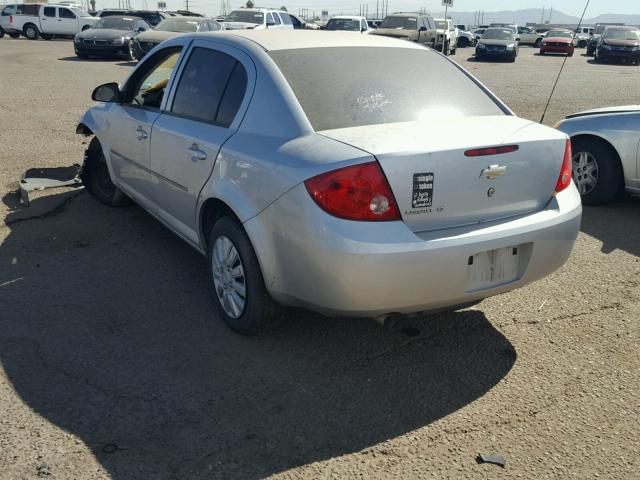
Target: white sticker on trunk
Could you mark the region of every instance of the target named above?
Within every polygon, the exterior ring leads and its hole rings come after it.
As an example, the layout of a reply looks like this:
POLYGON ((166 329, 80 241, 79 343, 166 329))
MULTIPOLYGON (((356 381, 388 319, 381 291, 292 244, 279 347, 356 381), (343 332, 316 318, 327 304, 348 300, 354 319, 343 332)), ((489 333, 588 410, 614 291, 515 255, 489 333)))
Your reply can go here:
POLYGON ((428 173, 418 173, 413 175, 413 182, 412 205, 412 209, 426 208, 431 207, 433 203, 434 177, 434 173, 430 172, 428 173))

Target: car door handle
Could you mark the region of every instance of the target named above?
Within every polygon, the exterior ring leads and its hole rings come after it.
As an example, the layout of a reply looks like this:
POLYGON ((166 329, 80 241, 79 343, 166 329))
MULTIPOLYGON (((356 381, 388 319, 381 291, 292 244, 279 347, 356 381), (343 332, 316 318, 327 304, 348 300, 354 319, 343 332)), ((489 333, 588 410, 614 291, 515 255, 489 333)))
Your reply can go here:
POLYGON ((148 133, 140 126, 138 126, 136 130, 137 134, 138 133, 137 137, 139 140, 143 140, 147 138, 148 138, 148 133))
POLYGON ((207 155, 204 151, 199 148, 198 144, 194 143, 193 143, 191 147, 188 150, 194 154, 191 157, 192 162, 203 161, 207 159, 207 155))

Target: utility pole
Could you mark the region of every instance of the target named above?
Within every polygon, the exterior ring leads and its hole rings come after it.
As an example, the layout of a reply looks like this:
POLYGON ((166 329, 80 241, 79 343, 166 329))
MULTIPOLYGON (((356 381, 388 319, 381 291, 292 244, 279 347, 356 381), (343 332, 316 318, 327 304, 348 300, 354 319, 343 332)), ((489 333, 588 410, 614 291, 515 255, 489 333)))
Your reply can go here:
POLYGON ((543 5, 541 19, 541 24, 544 24, 544 22, 545 8, 543 5))
POLYGON ((551 23, 552 19, 553 11, 553 7, 551 7, 550 10, 549 19, 549 23, 551 23))

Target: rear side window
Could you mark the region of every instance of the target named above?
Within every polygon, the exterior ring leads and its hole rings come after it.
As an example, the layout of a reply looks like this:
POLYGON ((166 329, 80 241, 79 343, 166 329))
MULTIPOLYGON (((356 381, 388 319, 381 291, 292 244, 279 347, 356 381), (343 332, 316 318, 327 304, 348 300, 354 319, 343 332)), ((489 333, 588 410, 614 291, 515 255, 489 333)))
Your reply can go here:
MULTIPOLYGON (((234 76, 237 62, 233 57, 211 49, 195 48, 188 60, 182 73, 172 106, 172 113, 199 121, 216 124, 227 127, 233 119, 235 112, 231 112, 235 104, 232 98, 221 102, 234 76), (221 103, 224 103, 224 111, 221 113, 221 103)), ((238 103, 234 110, 237 111, 238 103)), ((244 83, 246 89, 246 77, 244 83)), ((238 88, 235 84, 232 88, 238 88)))
POLYGON ((286 13, 280 12, 280 15, 284 24, 287 25, 292 25, 293 23, 291 17, 286 13))
POLYGON ((226 128, 230 126, 234 119, 241 105, 245 95, 247 84, 247 74, 243 66, 237 61, 234 69, 229 79, 226 90, 222 99, 216 119, 216 124, 226 128))
POLYGON ((77 17, 76 16, 71 10, 64 8, 60 8, 59 11, 59 18, 75 19, 77 17))
POLYGON ((449 60, 427 49, 402 48, 346 47, 342 48, 315 48, 272 51, 270 55, 284 75, 313 127, 317 131, 358 126, 423 120, 432 121, 447 117, 504 115, 506 113, 491 96, 449 60), (375 64, 383 67, 371 71, 370 66, 375 64), (363 76, 364 71, 370 73, 363 76))
POLYGON ((55 7, 44 7, 44 16, 49 17, 54 17, 56 16, 55 7))

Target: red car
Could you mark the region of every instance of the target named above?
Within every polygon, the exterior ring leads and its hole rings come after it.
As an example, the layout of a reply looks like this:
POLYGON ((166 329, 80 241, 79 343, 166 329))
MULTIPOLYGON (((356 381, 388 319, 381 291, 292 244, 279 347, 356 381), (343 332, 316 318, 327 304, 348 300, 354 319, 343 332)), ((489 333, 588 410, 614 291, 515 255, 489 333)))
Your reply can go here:
POLYGON ((575 47, 573 32, 562 30, 550 30, 546 35, 542 41, 540 48, 540 54, 544 55, 548 53, 559 53, 566 54, 571 57, 574 53, 575 47))

